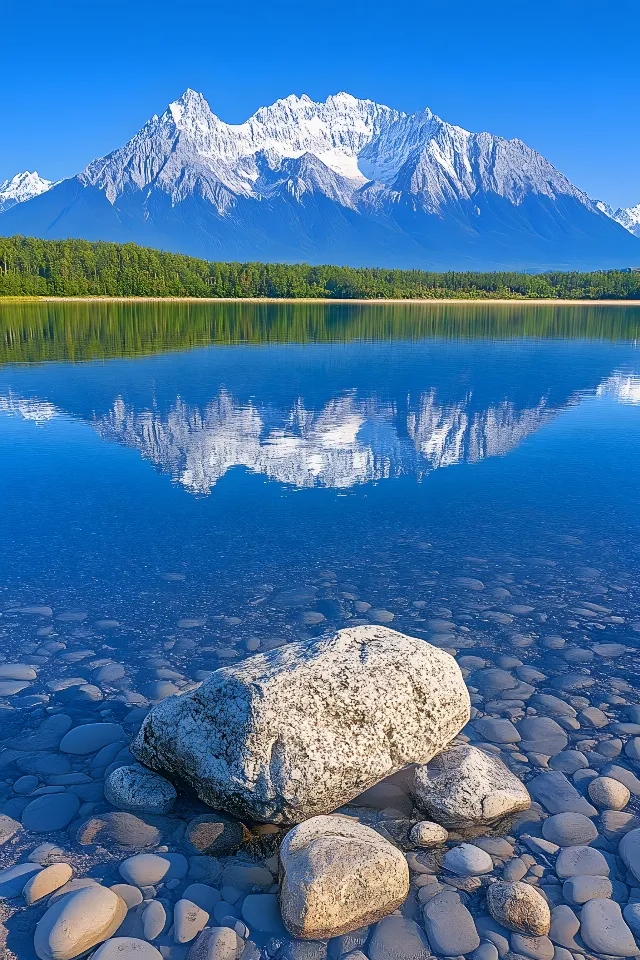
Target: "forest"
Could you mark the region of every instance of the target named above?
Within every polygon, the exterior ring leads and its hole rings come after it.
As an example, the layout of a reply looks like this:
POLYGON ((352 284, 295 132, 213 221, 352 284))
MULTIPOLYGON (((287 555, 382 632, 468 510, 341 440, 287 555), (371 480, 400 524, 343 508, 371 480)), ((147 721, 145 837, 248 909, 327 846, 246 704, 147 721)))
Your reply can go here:
POLYGON ((526 298, 591 299, 640 299, 640 270, 607 270, 581 273, 560 271, 534 274, 514 272, 444 272, 306 264, 213 262, 135 245, 81 240, 46 240, 17 236, 0 239, 0 297, 44 296, 181 297, 356 299, 438 299, 526 298))

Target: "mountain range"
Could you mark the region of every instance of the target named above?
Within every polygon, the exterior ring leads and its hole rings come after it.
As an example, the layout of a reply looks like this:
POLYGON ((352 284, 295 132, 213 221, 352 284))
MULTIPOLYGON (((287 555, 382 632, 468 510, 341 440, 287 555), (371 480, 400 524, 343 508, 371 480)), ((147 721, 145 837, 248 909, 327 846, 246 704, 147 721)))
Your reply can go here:
POLYGON ((153 116, 125 146, 91 163, 79 174, 54 184, 33 174, 20 174, 0 186, 0 235, 23 234, 48 238, 80 237, 92 240, 128 241, 215 260, 257 260, 444 269, 587 269, 636 266, 640 261, 640 207, 615 211, 584 193, 534 150, 518 139, 509 140, 487 133, 473 133, 443 121, 428 109, 411 115, 342 92, 320 103, 293 95, 259 110, 243 124, 226 124, 213 113, 203 95, 189 89, 160 116, 153 116))

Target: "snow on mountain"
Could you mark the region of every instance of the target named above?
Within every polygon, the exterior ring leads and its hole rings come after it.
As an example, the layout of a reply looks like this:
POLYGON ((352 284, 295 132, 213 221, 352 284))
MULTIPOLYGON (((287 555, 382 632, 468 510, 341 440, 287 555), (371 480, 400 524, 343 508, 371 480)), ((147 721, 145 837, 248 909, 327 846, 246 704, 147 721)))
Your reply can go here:
POLYGON ((0 183, 0 213, 18 204, 26 201, 47 191, 54 186, 53 182, 39 176, 37 172, 25 171, 17 174, 12 178, 0 183))
POLYGON ((428 109, 411 115, 343 92, 316 103, 307 96, 290 96, 260 109, 243 124, 228 124, 214 114, 203 95, 189 89, 159 116, 153 116, 129 142, 20 208, 2 215, 0 235, 20 232, 53 237, 73 236, 135 242, 215 259, 300 260, 386 266, 487 269, 501 267, 532 269, 628 265, 637 259, 634 243, 602 209, 542 156, 521 141, 466 130, 443 121, 428 109))
POLYGON ((640 203, 632 207, 615 209, 601 200, 596 202, 597 207, 608 216, 617 222, 636 237, 640 237, 640 203))

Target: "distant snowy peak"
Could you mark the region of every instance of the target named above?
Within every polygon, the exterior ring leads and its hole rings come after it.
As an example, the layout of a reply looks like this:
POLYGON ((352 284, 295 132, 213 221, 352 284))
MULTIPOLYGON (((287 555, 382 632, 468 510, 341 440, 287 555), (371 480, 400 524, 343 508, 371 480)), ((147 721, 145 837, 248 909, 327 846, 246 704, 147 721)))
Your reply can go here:
POLYGON ((223 214, 240 197, 259 199, 273 195, 275 189, 295 194, 312 189, 345 206, 393 203, 399 194, 413 196, 418 207, 437 214, 449 202, 470 200, 477 194, 496 194, 519 206, 531 193, 552 199, 568 195, 593 210, 595 204, 540 155, 518 140, 508 140, 485 133, 473 133, 444 122, 429 110, 410 115, 342 92, 318 103, 305 96, 290 96, 260 109, 244 123, 235 125, 223 122, 211 110, 203 95, 189 89, 160 116, 154 116, 124 147, 89 165, 80 176, 80 181, 102 189, 111 203, 130 190, 161 189, 175 206, 191 194, 209 201, 223 214), (297 177, 290 161, 300 161, 305 175, 297 177))
POLYGON ((635 236, 640 237, 640 203, 632 207, 614 209, 609 205, 602 201, 597 201, 596 205, 598 209, 617 222, 635 236))
POLYGON ((39 176, 37 172, 25 171, 17 174, 12 178, 0 183, 0 213, 18 204, 26 201, 45 192, 54 186, 53 182, 39 176))

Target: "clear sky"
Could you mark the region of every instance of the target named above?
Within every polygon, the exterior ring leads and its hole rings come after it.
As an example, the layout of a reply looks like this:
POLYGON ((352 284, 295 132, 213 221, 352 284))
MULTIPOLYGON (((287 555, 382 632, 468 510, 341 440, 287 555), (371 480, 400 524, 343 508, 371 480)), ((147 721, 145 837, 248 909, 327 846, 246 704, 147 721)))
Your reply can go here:
POLYGON ((241 122, 259 107, 294 92, 318 99, 342 90, 410 112, 429 106, 440 117, 475 131, 486 130, 509 138, 518 137, 543 154, 592 197, 625 206, 640 202, 640 3, 636 0, 489 0, 433 0, 384 2, 353 0, 262 0, 216 2, 119 0, 102 3, 5 0, 0 18, 0 180, 28 168, 54 180, 76 173, 92 159, 120 146, 154 113, 159 113, 188 86, 203 92, 215 113, 228 122, 241 122))

